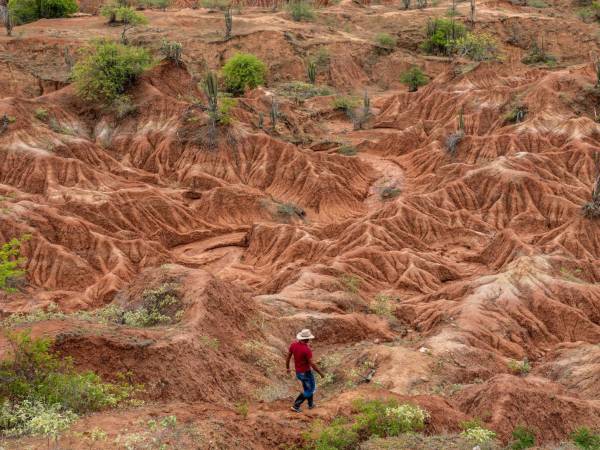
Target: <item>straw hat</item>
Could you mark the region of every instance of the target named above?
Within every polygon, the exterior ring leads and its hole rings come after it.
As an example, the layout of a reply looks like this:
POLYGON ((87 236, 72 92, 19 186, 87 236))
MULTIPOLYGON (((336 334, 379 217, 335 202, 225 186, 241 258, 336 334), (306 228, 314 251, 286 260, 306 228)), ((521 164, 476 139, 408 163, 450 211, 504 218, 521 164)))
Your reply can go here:
POLYGON ((302 329, 296 336, 296 338, 299 340, 314 339, 314 337, 310 330, 308 329, 302 329))

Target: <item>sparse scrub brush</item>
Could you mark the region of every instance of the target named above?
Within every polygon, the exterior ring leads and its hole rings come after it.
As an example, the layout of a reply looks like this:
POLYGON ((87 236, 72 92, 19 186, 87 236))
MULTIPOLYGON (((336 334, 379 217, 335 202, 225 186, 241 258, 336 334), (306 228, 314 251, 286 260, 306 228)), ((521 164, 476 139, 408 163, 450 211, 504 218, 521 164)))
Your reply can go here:
POLYGON ((76 0, 8 0, 8 10, 10 17, 16 25, 24 24, 35 21, 42 18, 58 18, 68 16, 78 11, 78 6, 76 0))
POLYGON ((517 104, 504 116, 504 123, 510 123, 514 124, 522 122, 525 118, 528 112, 527 105, 517 104))
POLYGON ((288 10, 291 17, 295 21, 304 21, 306 22, 315 20, 315 14, 314 9, 311 4, 304 0, 293 0, 288 3, 288 10))
POLYGON ((370 102, 370 98, 367 90, 365 89, 363 97, 363 103, 362 110, 356 113, 352 113, 351 116, 353 120, 354 130, 359 130, 363 128, 371 116, 370 102))
POLYGON ((570 437, 577 447, 583 450, 596 450, 600 449, 600 434, 596 432, 596 433, 586 427, 580 427, 571 433, 570 437))
POLYGON ((531 371, 531 366, 527 358, 524 358, 523 361, 509 360, 508 365, 509 368, 512 373, 518 375, 526 375, 531 371))
POLYGON ((181 63, 182 59, 182 45, 180 42, 170 41, 163 39, 161 46, 161 52, 165 58, 174 62, 178 67, 181 63))
POLYGON ((400 81, 408 86, 409 92, 417 92, 418 88, 427 84, 428 82, 428 78, 425 74, 419 67, 413 66, 407 71, 400 75, 400 81))
POLYGON ((582 208, 582 212, 585 217, 589 219, 596 219, 600 218, 600 151, 594 155, 595 176, 595 180, 592 189, 591 197, 591 201, 585 204, 582 208))
POLYGON ((393 51, 397 44, 397 38, 386 33, 380 33, 375 36, 375 41, 380 50, 387 52, 393 51))
POLYGON ((518 426, 513 430, 512 435, 513 441, 510 448, 514 450, 522 450, 534 447, 535 445, 535 433, 530 429, 524 426, 518 426))
POLYGON ((228 8, 224 9, 223 14, 224 12, 225 30, 225 40, 229 40, 231 38, 233 23, 233 19, 232 10, 230 6, 228 8))
POLYGON ((521 60, 525 64, 544 64, 552 66, 556 64, 556 58, 552 55, 546 52, 543 38, 541 41, 541 45, 538 45, 537 41, 534 41, 531 47, 529 53, 521 60))

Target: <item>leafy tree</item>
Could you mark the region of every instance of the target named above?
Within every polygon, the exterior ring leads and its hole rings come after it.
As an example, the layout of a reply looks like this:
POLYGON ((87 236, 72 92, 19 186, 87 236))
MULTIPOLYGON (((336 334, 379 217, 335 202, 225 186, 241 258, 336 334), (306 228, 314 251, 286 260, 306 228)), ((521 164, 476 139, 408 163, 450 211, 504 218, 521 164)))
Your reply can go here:
POLYGON ((302 21, 308 22, 314 20, 315 16, 314 9, 311 4, 306 1, 302 0, 294 0, 288 3, 288 10, 292 19, 299 22, 302 21))
POLYGON ((419 67, 413 66, 407 71, 401 74, 400 81, 408 86, 410 92, 416 92, 420 86, 425 86, 428 82, 428 78, 419 67))
POLYGON ((124 93, 146 69, 152 66, 152 57, 146 49, 104 41, 97 41, 87 49, 85 54, 75 66, 72 75, 78 95, 85 100, 97 101, 109 106, 119 95, 124 93))
POLYGON ((23 242, 29 239, 29 236, 25 236, 19 239, 14 238, 0 247, 0 290, 9 291, 14 291, 7 285, 11 280, 23 276, 26 272, 19 268, 24 264, 26 260, 20 256, 20 247, 23 242))
POLYGON ((264 83, 267 69, 265 64, 253 54, 239 53, 229 59, 222 68, 223 80, 228 90, 233 94, 240 95, 244 93, 246 89, 252 89, 264 83))
POLYGON ((56 18, 68 16, 78 11, 78 6, 76 0, 9 0, 8 7, 15 24, 23 24, 35 21, 41 18, 56 18))
POLYGON ((454 19, 440 18, 428 21, 426 33, 427 37, 422 46, 424 51, 431 54, 438 54, 449 55, 452 48, 452 43, 456 40, 466 35, 466 29, 464 25, 455 21, 454 19))

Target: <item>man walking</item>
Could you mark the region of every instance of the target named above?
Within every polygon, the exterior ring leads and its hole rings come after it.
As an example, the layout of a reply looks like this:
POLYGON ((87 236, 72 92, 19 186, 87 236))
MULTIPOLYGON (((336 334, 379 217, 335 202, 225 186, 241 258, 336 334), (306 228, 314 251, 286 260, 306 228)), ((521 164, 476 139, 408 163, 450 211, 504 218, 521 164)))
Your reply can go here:
POLYGON ((296 374, 296 378, 301 382, 303 391, 296 399, 291 409, 296 412, 301 413, 300 405, 307 399, 309 410, 315 407, 313 400, 313 396, 316 389, 316 384, 312 369, 313 369, 322 377, 324 376, 320 369, 312 361, 312 352, 309 343, 314 337, 309 329, 304 329, 296 335, 297 340, 290 345, 286 361, 286 368, 288 373, 290 373, 290 361, 293 355, 296 374))

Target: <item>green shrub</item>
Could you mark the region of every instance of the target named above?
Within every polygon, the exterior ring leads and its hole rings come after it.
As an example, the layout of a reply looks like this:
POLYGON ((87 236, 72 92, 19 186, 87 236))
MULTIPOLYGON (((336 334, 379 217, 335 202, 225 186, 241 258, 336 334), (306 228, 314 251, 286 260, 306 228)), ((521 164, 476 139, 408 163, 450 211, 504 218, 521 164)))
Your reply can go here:
POLYGON ((490 430, 484 428, 480 426, 474 426, 464 430, 460 435, 474 445, 482 445, 494 440, 496 437, 496 433, 490 430))
POLYGON ((380 33, 376 35, 375 40, 376 44, 381 48, 385 50, 392 50, 396 47, 397 43, 397 38, 386 33, 380 33))
POLYGON ((509 368, 512 373, 520 375, 526 375, 530 372, 531 366, 526 357, 523 361, 509 360, 508 365, 509 368))
POLYGON ((346 156, 354 156, 358 153, 358 149, 354 146, 349 144, 343 144, 337 149, 337 153, 346 156))
POLYGON ((515 104, 511 109, 504 117, 504 122, 513 124, 522 122, 525 118, 528 112, 527 106, 520 104, 515 104))
POLYGON ((86 101, 97 101, 109 106, 119 95, 124 93, 146 69, 152 66, 152 59, 148 51, 142 48, 103 41, 98 41, 92 45, 74 67, 72 76, 77 94, 86 101))
POLYGON ((44 338, 31 338, 28 332, 6 333, 11 349, 11 357, 0 362, 0 379, 4 382, 0 383, 0 435, 40 434, 54 435, 61 431, 76 417, 76 413, 84 413, 114 406, 130 397, 136 391, 135 387, 125 383, 118 385, 104 382, 93 372, 77 373, 70 358, 62 358, 50 352, 52 340, 44 338))
MULTIPOLYGON (((335 418, 330 425, 325 426, 319 422, 314 426, 311 432, 317 436, 312 440, 310 448, 317 450, 348 450, 355 449, 359 441, 358 433, 350 427, 343 418, 335 418)), ((311 439, 310 434, 307 439, 311 439)))
POLYGON ((357 294, 359 291, 360 285, 362 281, 360 277, 354 275, 348 274, 343 274, 340 278, 341 283, 344 285, 346 291, 353 294, 357 294))
POLYGON ((600 449, 600 434, 593 431, 586 427, 580 427, 573 432, 570 436, 571 440, 575 443, 576 446, 583 450, 596 450, 600 449))
POLYGON ((215 11, 219 10, 223 11, 227 9, 231 6, 231 0, 202 0, 201 3, 203 8, 204 8, 215 11))
POLYGON ((315 14, 314 9, 311 4, 306 1, 302 0, 293 0, 288 3, 287 9, 291 17, 294 21, 313 21, 315 18, 315 14))
POLYGON ((232 93, 237 95, 241 95, 248 89, 253 89, 264 83, 267 69, 265 64, 253 54, 238 53, 227 60, 222 69, 223 80, 228 90, 232 93))
POLYGON ((177 296, 176 286, 171 284, 166 283, 155 289, 149 289, 143 292, 141 305, 134 309, 123 312, 123 323, 130 326, 137 327, 148 327, 175 323, 181 319, 182 309, 181 302, 177 296))
POLYGON ((14 238, 10 241, 1 245, 0 248, 0 290, 11 292, 15 290, 10 285, 11 281, 23 276, 26 272, 20 268, 26 261, 25 259, 20 256, 20 248, 23 243, 31 237, 27 235, 20 238, 14 238))
POLYGON ((11 11, 13 20, 17 25, 31 22, 43 18, 56 18, 65 17, 78 11, 78 6, 76 0, 9 0, 9 10, 11 11))
POLYGON ((546 52, 543 43, 540 47, 536 42, 534 42, 528 54, 523 58, 522 57, 522 62, 529 65, 534 64, 544 64, 552 66, 556 64, 556 58, 552 55, 546 52))
POLYGON ((400 79, 401 82, 409 87, 409 92, 416 92, 420 86, 425 86, 428 82, 428 78, 419 67, 413 66, 407 71, 401 74, 400 79))
POLYGON ((476 61, 495 60, 498 56, 498 45, 495 39, 492 35, 485 33, 466 33, 465 35, 454 40, 451 45, 451 52, 476 61))
POLYGON ((359 99, 355 97, 345 96, 336 96, 333 100, 332 107, 336 110, 343 111, 348 114, 352 113, 355 108, 357 108, 360 103, 359 99))
POLYGON ((451 19, 441 18, 436 18, 436 19, 428 21, 426 32, 426 39, 421 46, 426 53, 448 55, 451 53, 453 42, 465 36, 467 33, 465 26, 461 23, 451 19))
POLYGON ((136 11, 132 7, 126 6, 121 6, 117 4, 110 4, 102 7, 101 10, 101 15, 107 18, 109 23, 117 23, 131 25, 138 25, 147 23, 146 17, 136 11))
POLYGON ((512 441, 511 448, 514 450, 522 450, 536 446, 535 445, 535 433, 531 430, 526 427, 522 426, 517 426, 512 433, 513 443, 512 441))
POLYGON ((295 81, 283 84, 278 89, 279 94, 292 99, 297 102, 301 102, 310 98, 317 96, 325 96, 330 95, 333 93, 332 89, 326 86, 318 86, 300 81, 295 81))
POLYGON ((34 112, 34 114, 35 118, 43 122, 45 122, 48 120, 49 116, 48 111, 44 108, 37 108, 34 112))
POLYGON ((179 42, 163 39, 161 45, 161 52, 165 58, 172 61, 177 65, 181 64, 182 52, 182 44, 179 42))

